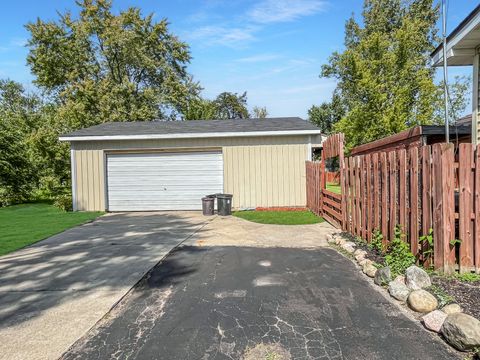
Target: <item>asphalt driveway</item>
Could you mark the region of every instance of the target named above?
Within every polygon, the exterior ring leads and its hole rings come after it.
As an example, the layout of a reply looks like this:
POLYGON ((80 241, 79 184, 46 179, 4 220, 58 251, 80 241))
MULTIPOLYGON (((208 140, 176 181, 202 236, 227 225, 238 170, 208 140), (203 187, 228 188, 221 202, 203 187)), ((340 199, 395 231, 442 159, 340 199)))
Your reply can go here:
POLYGON ((408 319, 398 308, 377 292, 351 262, 331 249, 326 248, 308 249, 294 248, 235 246, 203 246, 203 241, 198 239, 178 248, 156 266, 114 310, 64 355, 63 359, 242 359, 250 360, 285 359, 459 359, 440 339, 422 329, 419 324, 408 319))
POLYGON ((166 212, 160 213, 140 213, 108 214, 91 223, 74 228, 29 247, 0 258, 0 359, 56 359, 72 344, 83 335, 100 319, 157 263, 173 248, 199 231, 214 218, 206 218, 195 212, 166 212))

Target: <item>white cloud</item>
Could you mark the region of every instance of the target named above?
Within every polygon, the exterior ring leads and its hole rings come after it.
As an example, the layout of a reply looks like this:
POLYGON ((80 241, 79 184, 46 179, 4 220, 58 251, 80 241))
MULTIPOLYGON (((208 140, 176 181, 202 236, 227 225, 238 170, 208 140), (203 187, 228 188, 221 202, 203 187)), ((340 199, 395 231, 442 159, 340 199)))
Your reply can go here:
POLYGON ((258 23, 264 23, 287 22, 296 20, 304 16, 308 16, 325 10, 327 3, 326 1, 318 0, 265 0, 254 6, 247 14, 251 21, 258 23))
POLYGON ((244 27, 210 26, 204 26, 193 31, 188 37, 192 39, 198 39, 203 40, 208 45, 220 44, 221 45, 233 47, 240 46, 256 40, 254 34, 257 28, 253 27, 244 27))
POLYGON ((255 55, 238 59, 235 61, 239 62, 246 63, 251 63, 266 62, 280 58, 280 56, 276 54, 257 54, 259 55, 255 55))

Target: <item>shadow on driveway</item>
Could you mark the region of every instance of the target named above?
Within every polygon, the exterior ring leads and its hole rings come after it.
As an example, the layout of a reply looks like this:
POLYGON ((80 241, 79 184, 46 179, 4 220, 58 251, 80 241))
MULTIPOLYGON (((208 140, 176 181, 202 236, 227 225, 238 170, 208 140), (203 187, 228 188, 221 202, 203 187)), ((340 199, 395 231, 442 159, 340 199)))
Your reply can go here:
POLYGON ((0 353, 1 359, 53 358, 57 357, 101 318, 149 270, 172 249, 204 226, 207 220, 196 212, 126 213, 108 214, 91 223, 71 229, 28 247, 0 258, 0 353))

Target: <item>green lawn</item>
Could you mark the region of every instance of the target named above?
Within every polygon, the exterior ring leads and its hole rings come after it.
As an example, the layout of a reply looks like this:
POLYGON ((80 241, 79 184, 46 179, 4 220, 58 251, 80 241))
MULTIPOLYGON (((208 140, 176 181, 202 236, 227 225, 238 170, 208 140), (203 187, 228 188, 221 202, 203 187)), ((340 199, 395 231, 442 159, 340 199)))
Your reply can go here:
POLYGON ((64 212, 53 206, 45 203, 31 203, 0 208, 0 256, 41 240, 70 228, 94 219, 103 214, 100 212, 64 212))
POLYGON ((309 211, 238 211, 233 213, 234 216, 257 223, 268 224, 294 225, 313 224, 323 222, 323 218, 317 216, 309 211))
POLYGON ((341 194, 341 186, 337 184, 329 183, 327 183, 326 186, 326 190, 339 194, 341 194))

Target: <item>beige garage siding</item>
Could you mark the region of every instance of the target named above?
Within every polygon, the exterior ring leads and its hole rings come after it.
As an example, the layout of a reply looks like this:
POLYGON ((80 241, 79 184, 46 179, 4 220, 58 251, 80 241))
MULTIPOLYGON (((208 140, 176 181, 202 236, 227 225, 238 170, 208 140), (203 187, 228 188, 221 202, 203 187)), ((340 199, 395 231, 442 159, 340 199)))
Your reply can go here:
POLYGON ((271 136, 269 137, 193 139, 132 140, 126 141, 90 141, 72 142, 72 150, 75 163, 74 172, 74 205, 77 210, 105 210, 105 176, 104 159, 105 153, 121 151, 176 150, 221 148, 223 152, 224 170, 224 192, 234 194, 233 208, 289 206, 305 206, 306 201, 305 180, 305 161, 308 155, 309 143, 320 143, 316 136, 271 136))

